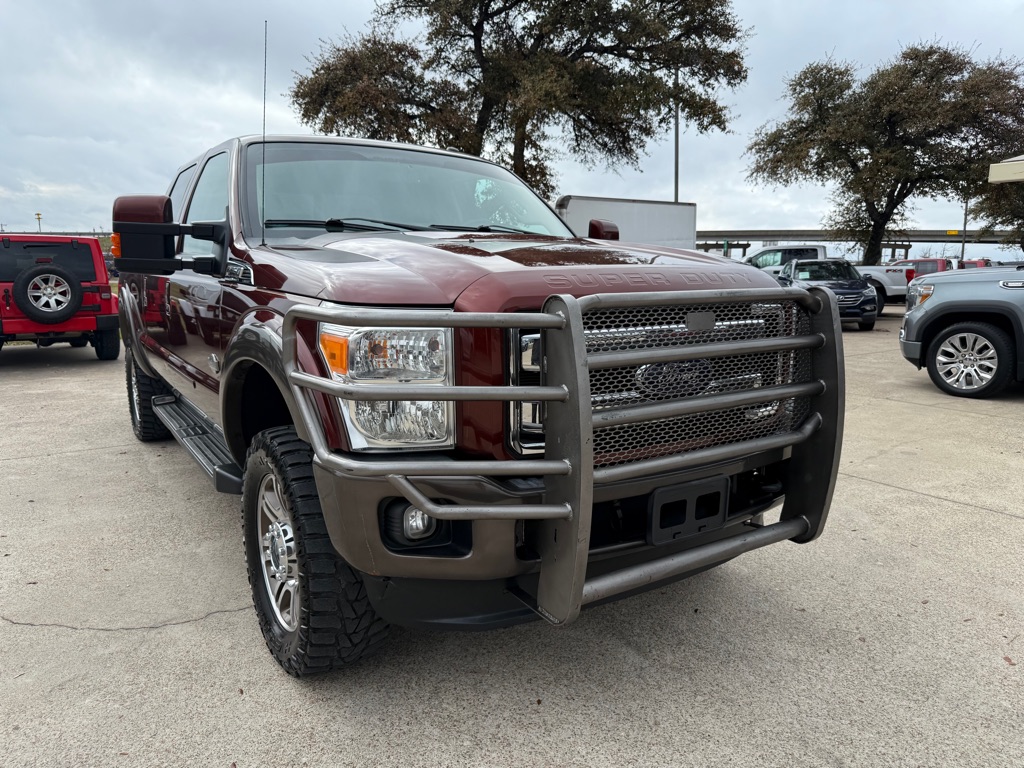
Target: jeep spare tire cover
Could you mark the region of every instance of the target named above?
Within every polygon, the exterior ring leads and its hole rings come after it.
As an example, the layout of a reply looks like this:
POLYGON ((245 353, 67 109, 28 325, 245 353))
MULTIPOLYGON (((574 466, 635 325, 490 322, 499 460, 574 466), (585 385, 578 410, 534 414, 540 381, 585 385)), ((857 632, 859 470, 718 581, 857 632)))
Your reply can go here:
POLYGON ((67 270, 54 264, 41 264, 25 270, 18 274, 13 284, 13 295, 15 303, 25 316, 34 321, 45 324, 55 324, 63 322, 74 316, 81 306, 83 293, 80 281, 67 270))

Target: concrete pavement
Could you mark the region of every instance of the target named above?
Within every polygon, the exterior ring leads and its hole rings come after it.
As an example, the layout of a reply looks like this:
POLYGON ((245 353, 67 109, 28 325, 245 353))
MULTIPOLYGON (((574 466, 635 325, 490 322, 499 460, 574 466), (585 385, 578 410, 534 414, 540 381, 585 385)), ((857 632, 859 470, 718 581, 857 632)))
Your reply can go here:
POLYGON ((873 332, 845 331, 848 390, 846 437, 837 492, 825 535, 810 545, 779 544, 751 553, 696 578, 591 611, 563 631, 539 623, 486 634, 439 634, 395 629, 381 654, 349 670, 318 679, 295 681, 281 672, 264 647, 250 601, 241 549, 238 497, 220 495, 176 443, 137 443, 129 429, 122 362, 98 362, 91 349, 6 347, 0 353, 0 644, 0 765, 21 766, 743 766, 1010 766, 1024 760, 1024 487, 1024 390, 1016 388, 996 400, 972 401, 944 396, 897 352, 898 311, 890 307, 873 332))

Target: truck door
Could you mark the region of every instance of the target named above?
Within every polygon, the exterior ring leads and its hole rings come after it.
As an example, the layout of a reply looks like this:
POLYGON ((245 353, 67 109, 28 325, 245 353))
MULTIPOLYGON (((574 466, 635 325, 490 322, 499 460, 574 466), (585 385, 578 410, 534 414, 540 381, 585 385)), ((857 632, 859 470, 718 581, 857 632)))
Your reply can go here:
MULTIPOLYGON (((165 279, 160 298, 167 325, 158 344, 164 348, 153 361, 173 387, 186 399, 192 402, 204 413, 212 417, 219 413, 219 387, 217 360, 220 353, 221 333, 219 313, 221 286, 218 278, 183 268, 165 279)), ((223 152, 206 159, 185 210, 182 223, 223 219, 229 198, 229 153, 223 152)), ((183 236, 179 251, 185 258, 212 254, 213 243, 183 236)))

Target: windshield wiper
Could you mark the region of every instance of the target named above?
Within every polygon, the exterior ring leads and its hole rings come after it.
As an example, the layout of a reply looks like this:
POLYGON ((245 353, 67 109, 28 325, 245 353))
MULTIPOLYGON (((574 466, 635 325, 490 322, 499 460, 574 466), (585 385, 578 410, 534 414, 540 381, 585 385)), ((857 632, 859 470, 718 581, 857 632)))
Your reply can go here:
POLYGON ((419 231, 428 229, 427 227, 403 224, 394 222, 357 217, 343 219, 335 218, 324 220, 298 219, 269 219, 264 222, 264 226, 268 228, 295 227, 315 228, 324 229, 329 232, 356 231, 373 231, 392 230, 399 231, 410 230, 419 231))
POLYGON ((469 225, 445 224, 431 224, 430 229, 459 231, 482 232, 501 232, 525 234, 538 234, 529 230, 507 226, 494 224, 486 224, 473 226, 469 225))

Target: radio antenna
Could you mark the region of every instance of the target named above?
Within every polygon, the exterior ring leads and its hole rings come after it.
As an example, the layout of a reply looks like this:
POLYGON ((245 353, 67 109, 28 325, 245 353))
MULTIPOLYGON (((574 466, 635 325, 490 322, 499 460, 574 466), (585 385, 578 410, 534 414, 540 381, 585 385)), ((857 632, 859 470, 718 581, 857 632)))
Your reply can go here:
POLYGON ((261 202, 261 245, 266 246, 265 236, 266 204, 265 187, 267 170, 266 161, 266 103, 267 81, 267 20, 265 20, 264 39, 264 57, 263 90, 262 155, 261 202))

